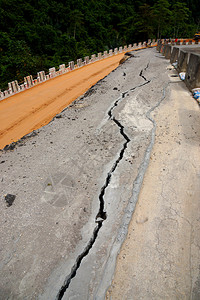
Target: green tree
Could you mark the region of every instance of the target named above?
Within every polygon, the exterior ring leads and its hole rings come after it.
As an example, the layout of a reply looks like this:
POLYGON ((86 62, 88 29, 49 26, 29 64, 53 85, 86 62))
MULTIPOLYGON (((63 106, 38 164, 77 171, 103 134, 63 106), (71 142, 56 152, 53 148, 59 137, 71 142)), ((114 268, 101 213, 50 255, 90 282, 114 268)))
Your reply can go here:
POLYGON ((142 37, 142 40, 146 40, 153 37, 154 28, 153 23, 154 23, 154 19, 153 10, 151 6, 145 3, 145 4, 139 7, 139 14, 137 19, 138 19, 136 23, 137 31, 140 37, 142 37))
POLYGON ((73 36, 76 40, 76 33, 77 29, 80 29, 83 24, 83 20, 84 16, 82 12, 77 9, 75 10, 70 12, 69 17, 69 24, 71 29, 72 27, 73 31, 73 36))
POLYGON ((157 27, 157 38, 160 38, 163 37, 161 36, 166 34, 169 28, 169 24, 171 21, 171 16, 170 5, 168 1, 169 0, 158 0, 156 4, 154 4, 153 8, 155 19, 155 23, 157 27))
POLYGON ((189 17, 189 14, 190 12, 186 5, 186 3, 178 2, 177 2, 173 5, 172 18, 174 26, 174 30, 173 35, 174 33, 174 38, 179 36, 179 32, 186 27, 185 26, 185 25, 189 17))

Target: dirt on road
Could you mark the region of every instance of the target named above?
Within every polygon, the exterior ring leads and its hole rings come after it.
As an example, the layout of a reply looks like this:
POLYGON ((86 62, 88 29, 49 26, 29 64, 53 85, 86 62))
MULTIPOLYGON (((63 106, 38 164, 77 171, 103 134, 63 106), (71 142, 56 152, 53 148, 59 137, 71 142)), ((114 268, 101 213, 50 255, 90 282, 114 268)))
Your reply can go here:
POLYGON ((0 102, 0 149, 13 142, 18 140, 25 135, 49 123, 55 115, 62 111, 64 108, 80 96, 98 81, 107 75, 118 66, 120 61, 124 55, 123 53, 93 63, 48 81, 4 100, 0 102))

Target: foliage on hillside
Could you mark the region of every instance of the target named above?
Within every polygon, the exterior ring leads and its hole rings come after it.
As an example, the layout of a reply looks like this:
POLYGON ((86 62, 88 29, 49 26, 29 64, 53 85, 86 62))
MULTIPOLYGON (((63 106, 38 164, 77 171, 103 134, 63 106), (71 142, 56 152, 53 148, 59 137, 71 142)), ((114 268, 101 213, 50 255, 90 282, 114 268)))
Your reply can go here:
POLYGON ((0 5, 0 80, 0 88, 5 89, 8 81, 17 79, 19 82, 23 81, 23 77, 30 74, 35 75, 38 71, 43 70, 47 71, 50 67, 65 63, 87 55, 123 45, 146 40, 149 38, 186 37, 193 36, 200 19, 199 4, 199 0, 185 0, 181 1, 171 0, 125 0, 121 1, 117 0, 89 0, 85 1, 81 0, 28 0, 24 1, 20 0, 1 0, 0 5))

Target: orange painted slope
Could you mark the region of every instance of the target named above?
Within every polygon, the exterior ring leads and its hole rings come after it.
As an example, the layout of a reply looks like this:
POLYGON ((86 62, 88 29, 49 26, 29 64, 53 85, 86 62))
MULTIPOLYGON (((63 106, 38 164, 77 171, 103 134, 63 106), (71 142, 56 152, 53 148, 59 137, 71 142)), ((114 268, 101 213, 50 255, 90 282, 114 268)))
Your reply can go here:
POLYGON ((118 66, 120 61, 125 54, 119 54, 109 58, 96 62, 53 79, 20 93, 6 99, 0 102, 0 149, 3 149, 6 145, 18 140, 25 135, 49 123, 54 116, 60 112, 74 100, 85 92, 98 81, 107 75, 118 66))

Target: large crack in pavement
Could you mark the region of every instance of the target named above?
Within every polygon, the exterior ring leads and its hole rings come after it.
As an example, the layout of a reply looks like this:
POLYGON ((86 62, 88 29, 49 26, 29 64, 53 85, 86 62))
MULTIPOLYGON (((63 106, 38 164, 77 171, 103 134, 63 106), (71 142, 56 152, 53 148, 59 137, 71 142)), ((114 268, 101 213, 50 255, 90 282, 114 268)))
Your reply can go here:
POLYGON ((107 217, 107 213, 104 210, 104 203, 105 205, 104 197, 106 189, 109 186, 112 176, 121 160, 123 159, 125 150, 126 150, 128 144, 131 140, 125 132, 124 127, 119 120, 117 120, 113 114, 113 110, 118 106, 119 102, 125 98, 129 91, 131 92, 138 88, 139 88, 151 82, 147 80, 143 74, 143 73, 149 66, 149 62, 146 67, 140 71, 139 76, 142 77, 145 81, 144 83, 136 86, 128 91, 122 93, 120 97, 116 100, 108 112, 109 120, 112 120, 119 128, 120 134, 124 137, 125 141, 121 150, 118 156, 111 169, 108 173, 104 184, 99 195, 99 201, 100 205, 99 208, 99 212, 97 213, 95 221, 98 225, 94 229, 92 237, 83 251, 78 257, 75 264, 73 266, 70 273, 66 278, 63 284, 56 297, 56 300, 61 300, 63 297, 70 284, 72 279, 76 276, 77 271, 79 268, 84 257, 86 257, 93 246, 97 238, 99 231, 107 217))

